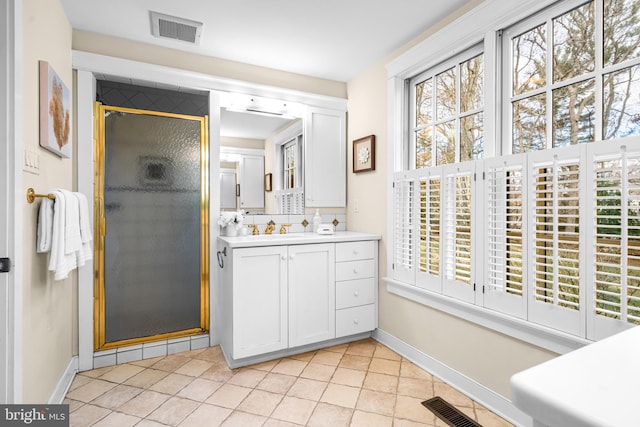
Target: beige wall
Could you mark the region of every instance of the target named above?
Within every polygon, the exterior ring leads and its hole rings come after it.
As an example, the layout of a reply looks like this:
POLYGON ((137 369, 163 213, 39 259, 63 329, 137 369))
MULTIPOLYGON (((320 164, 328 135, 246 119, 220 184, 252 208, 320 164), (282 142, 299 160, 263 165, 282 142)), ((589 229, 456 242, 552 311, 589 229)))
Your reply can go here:
POLYGON ((222 136, 220 140, 220 145, 224 147, 242 148, 251 149, 256 149, 265 150, 265 140, 255 139, 240 138, 230 137, 226 137, 222 136))
MULTIPOLYGON (((25 200, 23 209, 24 217, 24 239, 23 324, 23 402, 28 403, 47 403, 59 379, 76 351, 77 336, 74 332, 76 307, 75 302, 77 274, 73 273, 68 280, 53 282, 53 275, 47 272, 49 254, 36 254, 36 241, 37 212, 40 201, 29 205, 25 200)), ((41 193, 53 188, 74 189, 73 174, 75 152, 70 159, 63 159, 39 147, 39 129, 38 60, 45 60, 52 66, 70 90, 72 90, 72 74, 71 49, 72 31, 59 0, 23 0, 23 7, 23 144, 25 149, 36 151, 40 157, 40 171, 39 175, 23 172, 24 188, 32 187, 41 193)))
MULTIPOLYGON (((553 358, 555 354, 392 294, 387 292, 385 283, 381 280, 379 287, 379 324, 380 328, 437 360, 506 397, 510 397, 509 377, 514 373, 553 358)), ((347 223, 350 230, 380 233, 383 237, 380 246, 380 278, 386 276, 386 257, 390 239, 387 233, 386 205, 390 202, 390 195, 386 193, 387 171, 387 76, 385 64, 483 1, 473 0, 459 11, 425 32, 377 65, 364 72, 348 83, 348 206, 347 223), (376 135, 376 171, 355 174, 351 172, 352 153, 351 146, 353 140, 371 134, 376 135)))

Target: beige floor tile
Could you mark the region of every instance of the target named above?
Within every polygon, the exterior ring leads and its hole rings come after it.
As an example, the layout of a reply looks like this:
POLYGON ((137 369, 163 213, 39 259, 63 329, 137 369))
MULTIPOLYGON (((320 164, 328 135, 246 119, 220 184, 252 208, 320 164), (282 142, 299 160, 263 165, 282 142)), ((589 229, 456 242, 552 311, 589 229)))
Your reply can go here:
POLYGON ((270 417, 273 418, 298 424, 305 425, 310 417, 318 402, 298 398, 290 396, 285 396, 281 402, 270 417))
POLYGON ((150 390, 172 395, 177 393, 194 380, 194 378, 189 376, 182 375, 174 373, 172 373, 167 376, 149 387, 150 390))
POLYGON ((260 416, 268 417, 282 400, 284 395, 261 390, 253 390, 241 403, 237 408, 237 410, 260 416))
POLYGON ((341 360, 339 367, 353 369, 358 370, 367 371, 371 362, 372 358, 367 356, 363 356, 350 354, 345 354, 341 360))
POLYGON ((135 425, 141 421, 141 419, 137 417, 117 412, 111 412, 110 414, 103 418, 91 427, 130 427, 135 425))
POLYGON ((108 366, 104 367, 82 372, 82 375, 92 378, 97 378, 114 369, 117 366, 108 366))
POLYGON ((71 399, 81 401, 87 403, 95 399, 110 390, 116 386, 116 384, 98 379, 92 379, 92 380, 68 393, 67 397, 71 399))
POLYGON ((174 372, 192 359, 182 356, 178 354, 173 354, 168 356, 164 357, 154 364, 150 366, 154 367, 152 368, 170 372, 174 372))
POLYGON ((384 392, 392 393, 396 393, 399 380, 397 376, 383 374, 372 372, 367 372, 363 385, 363 388, 384 392))
POLYGON ((301 425, 297 424, 288 422, 271 418, 269 418, 262 427, 298 427, 301 425))
POLYGON ((211 396, 215 391, 221 387, 224 383, 198 378, 183 388, 177 395, 178 396, 200 402, 203 402, 211 396))
POLYGON ((328 385, 320 400, 323 402, 349 408, 355 408, 360 391, 360 388, 346 386, 337 384, 328 384, 328 385))
POLYGON ((205 401, 207 403, 231 409, 234 409, 248 396, 252 389, 230 384, 225 384, 217 390, 205 401))
POLYGON ((333 346, 325 348, 322 350, 327 351, 334 352, 344 354, 348 348, 350 344, 346 343, 344 344, 340 344, 333 346))
POLYGON ((128 363, 132 365, 141 366, 147 368, 151 366, 161 360, 161 359, 166 356, 161 356, 159 357, 151 358, 135 361, 134 361, 128 363))
POLYGON ((174 396, 169 399, 158 408, 147 416, 146 418, 152 420, 171 426, 176 426, 201 405, 197 402, 191 400, 174 396))
POLYGON ((318 401, 321 397, 325 390, 328 384, 327 382, 309 379, 302 378, 298 378, 290 389, 287 393, 287 395, 300 398, 309 400, 318 401))
POLYGON ((395 417, 396 418, 404 419, 412 421, 416 421, 421 423, 430 424, 434 424, 435 417, 432 412, 425 408, 421 403, 424 399, 419 399, 407 396, 398 395, 396 400, 395 417))
POLYGON ((117 386, 108 391, 95 399, 91 403, 111 410, 115 410, 144 391, 143 389, 124 385, 117 385, 117 386))
POLYGON ((433 424, 429 424, 417 422, 409 420, 397 418, 394 418, 393 422, 393 426, 396 427, 433 427, 433 424))
POLYGON ((393 422, 393 418, 387 416, 356 410, 354 413, 351 424, 349 424, 353 427, 391 427, 395 425, 393 422))
POLYGON ((297 354, 288 357, 291 359, 297 360, 299 361, 308 362, 315 356, 316 352, 317 351, 312 351, 308 352, 297 354))
POLYGON ((405 377, 422 379, 435 381, 435 378, 433 376, 416 365, 408 361, 404 360, 401 363, 400 376, 405 377))
POLYGON ((210 347, 205 349, 196 355, 194 358, 199 360, 203 360, 211 362, 216 363, 224 362, 224 357, 220 347, 216 346, 214 347, 210 347))
POLYGON ((397 393, 401 395, 409 396, 423 399, 424 400, 434 397, 434 383, 431 381, 422 379, 403 377, 399 378, 397 393))
POLYGON ((70 427, 83 427, 90 426, 106 416, 111 412, 110 410, 92 405, 88 404, 84 405, 77 410, 70 413, 70 427))
POLYGON ((183 421, 178 425, 181 427, 216 427, 221 425, 224 421, 232 412, 232 409, 224 408, 218 406, 206 404, 202 404, 183 421))
POLYGON ((69 405, 69 411, 71 412, 75 411, 84 405, 86 403, 66 398, 63 400, 63 404, 65 404, 69 405))
POLYGON ((101 376, 100 379, 117 383, 121 383, 144 370, 144 367, 128 364, 123 364, 117 366, 113 369, 101 376))
POLYGON ((235 375, 228 380, 227 383, 252 388, 256 387, 265 377, 268 372, 249 368, 244 368, 236 372, 235 375))
POLYGON ((143 388, 148 388, 164 378, 169 375, 169 372, 149 368, 142 371, 141 372, 125 381, 124 384, 136 387, 143 388))
POLYGON ((71 385, 70 386, 68 391, 72 391, 81 386, 86 384, 91 381, 92 381, 92 378, 81 374, 77 374, 74 378, 71 385))
POLYGON ((234 411, 221 425, 223 427, 259 427, 263 426, 264 422, 266 421, 266 417, 256 415, 242 412, 238 411, 234 411))
POLYGON ((306 366, 307 362, 291 359, 286 358, 281 360, 272 370, 271 372, 276 373, 295 376, 299 376, 306 366))
POLYGON ((441 397, 449 403, 457 407, 473 407, 473 401, 469 398, 452 387, 444 383, 434 382, 434 394, 441 397))
POLYGON ((276 360, 272 360, 259 363, 251 365, 248 367, 250 368, 263 371, 267 371, 268 372, 272 370, 278 362, 277 358, 276 360))
POLYGON ((351 343, 346 351, 346 354, 350 354, 363 356, 372 357, 376 347, 376 342, 372 340, 366 339, 368 340, 363 340, 351 343))
POLYGON ((395 394, 380 392, 371 390, 363 389, 360 394, 356 405, 356 409, 363 411, 379 414, 391 417, 394 415, 394 411, 396 398, 395 394))
POLYGON ((296 381, 297 377, 294 376, 281 374, 270 372, 265 377, 256 387, 258 389, 272 392, 282 394, 286 394, 287 392, 296 381))
POLYGON ((166 427, 166 425, 160 423, 152 420, 147 419, 143 419, 134 427, 166 427))
POLYGON ((488 427, 513 427, 513 424, 512 424, 493 413, 487 410, 476 410, 477 416, 476 421, 483 426, 488 427))
POLYGON ((333 375, 333 374, 336 369, 334 366, 324 365, 310 362, 305 368, 300 375, 300 377, 309 379, 313 379, 321 381, 329 381, 333 375))
POLYGON ((192 359, 183 365, 175 371, 175 373, 184 375, 188 376, 197 377, 201 375, 213 366, 212 362, 201 360, 196 359, 192 359))
POLYGON ((387 359, 397 361, 401 361, 402 357, 387 347, 381 344, 377 344, 374 352, 373 357, 378 358, 387 359))
POLYGON ((214 363, 211 368, 206 371, 200 375, 200 378, 216 381, 226 382, 229 379, 234 376, 234 372, 224 363, 214 363))
POLYGON ((128 402, 118 408, 119 411, 128 414, 144 418, 168 400, 171 396, 153 391, 146 390, 128 402))
POLYGON ((385 374, 398 376, 400 372, 400 361, 396 361, 385 359, 373 358, 369 367, 369 372, 373 372, 385 374))
POLYGON ((362 371, 344 368, 337 368, 332 377, 330 381, 332 383, 346 385, 356 387, 362 387, 366 375, 366 371, 362 371))
POLYGON ((307 424, 310 427, 348 427, 350 424, 353 411, 352 409, 324 403, 318 403, 307 424))
POLYGON ((314 355, 310 362, 320 364, 327 365, 335 367, 339 364, 343 356, 343 353, 339 353, 321 350, 314 355))

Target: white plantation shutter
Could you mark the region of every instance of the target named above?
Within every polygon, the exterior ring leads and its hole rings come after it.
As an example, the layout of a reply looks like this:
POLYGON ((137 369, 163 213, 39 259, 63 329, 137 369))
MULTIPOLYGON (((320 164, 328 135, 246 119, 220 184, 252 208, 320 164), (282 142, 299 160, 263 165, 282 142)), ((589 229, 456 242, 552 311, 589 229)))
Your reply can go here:
POLYGON ((484 270, 484 306, 488 308, 522 318, 526 318, 526 284, 525 278, 526 266, 523 260, 526 237, 526 209, 525 205, 526 175, 526 155, 514 155, 500 158, 485 160, 484 177, 484 215, 484 239, 482 249, 485 255, 484 270))
POLYGON ((416 284, 420 287, 440 293, 442 288, 441 269, 441 252, 442 242, 441 235, 442 193, 441 189, 442 181, 442 167, 421 170, 423 176, 417 179, 418 203, 417 216, 418 214, 418 235, 419 241, 417 251, 417 271, 416 284))
POLYGON ((278 190, 274 191, 279 214, 304 214, 304 191, 301 187, 296 189, 278 190))
POLYGON ((585 215, 581 213, 581 183, 584 178, 581 165, 585 164, 585 150, 581 145, 529 153, 528 178, 529 195, 528 206, 530 215, 528 253, 530 291, 528 308, 530 321, 584 337, 585 328, 584 309, 584 276, 581 269, 584 264, 584 257, 579 248, 585 244, 580 232, 584 229, 585 215))
POLYGON ((442 207, 442 250, 443 262, 442 266, 444 278, 443 283, 443 294, 469 302, 473 302, 475 298, 473 276, 474 272, 472 251, 473 245, 473 213, 475 205, 474 177, 475 167, 475 161, 443 166, 442 207))
POLYGON ((394 212, 393 275, 394 279, 402 281, 411 284, 415 284, 414 254, 416 242, 414 225, 415 197, 415 183, 414 178, 405 174, 403 174, 394 181, 393 196, 394 212))
POLYGON ((588 283, 593 287, 592 292, 593 298, 589 308, 589 321, 588 338, 600 339, 634 326, 640 324, 640 146, 627 143, 613 143, 590 150, 590 164, 593 168, 591 195, 592 207, 595 220, 588 239, 593 240, 593 254, 589 257, 592 262, 588 283))

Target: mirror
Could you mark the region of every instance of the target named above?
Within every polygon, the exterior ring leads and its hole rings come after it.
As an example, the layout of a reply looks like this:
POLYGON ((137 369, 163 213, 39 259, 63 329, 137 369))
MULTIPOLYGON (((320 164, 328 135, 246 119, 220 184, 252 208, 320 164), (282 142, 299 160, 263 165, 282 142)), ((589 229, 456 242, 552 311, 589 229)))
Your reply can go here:
POLYGON ((284 156, 282 148, 274 149, 274 135, 298 123, 300 124, 299 153, 289 148, 290 156, 294 161, 296 167, 289 168, 290 180, 291 184, 301 183, 302 163, 302 154, 301 119, 279 113, 275 114, 256 111, 238 110, 222 107, 220 117, 221 150, 220 154, 221 210, 242 210, 254 213, 278 214, 277 202, 275 195, 278 191, 264 192, 265 173, 272 173, 273 190, 284 188, 283 160, 275 159, 277 153, 284 156), (262 168, 260 168, 260 156, 262 156, 262 168))

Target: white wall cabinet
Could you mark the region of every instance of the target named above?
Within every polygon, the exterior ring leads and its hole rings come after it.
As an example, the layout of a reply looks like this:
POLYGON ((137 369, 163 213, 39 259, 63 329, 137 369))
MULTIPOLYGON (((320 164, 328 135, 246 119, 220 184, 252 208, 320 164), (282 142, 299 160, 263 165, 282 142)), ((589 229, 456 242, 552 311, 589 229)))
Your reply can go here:
POLYGON ((247 209, 264 209, 264 156, 242 155, 240 161, 240 208, 244 210, 247 209))
POLYGON ((342 111, 314 108, 308 108, 307 119, 305 123, 305 150, 304 154, 305 160, 304 165, 305 207, 346 207, 346 113, 342 111))

